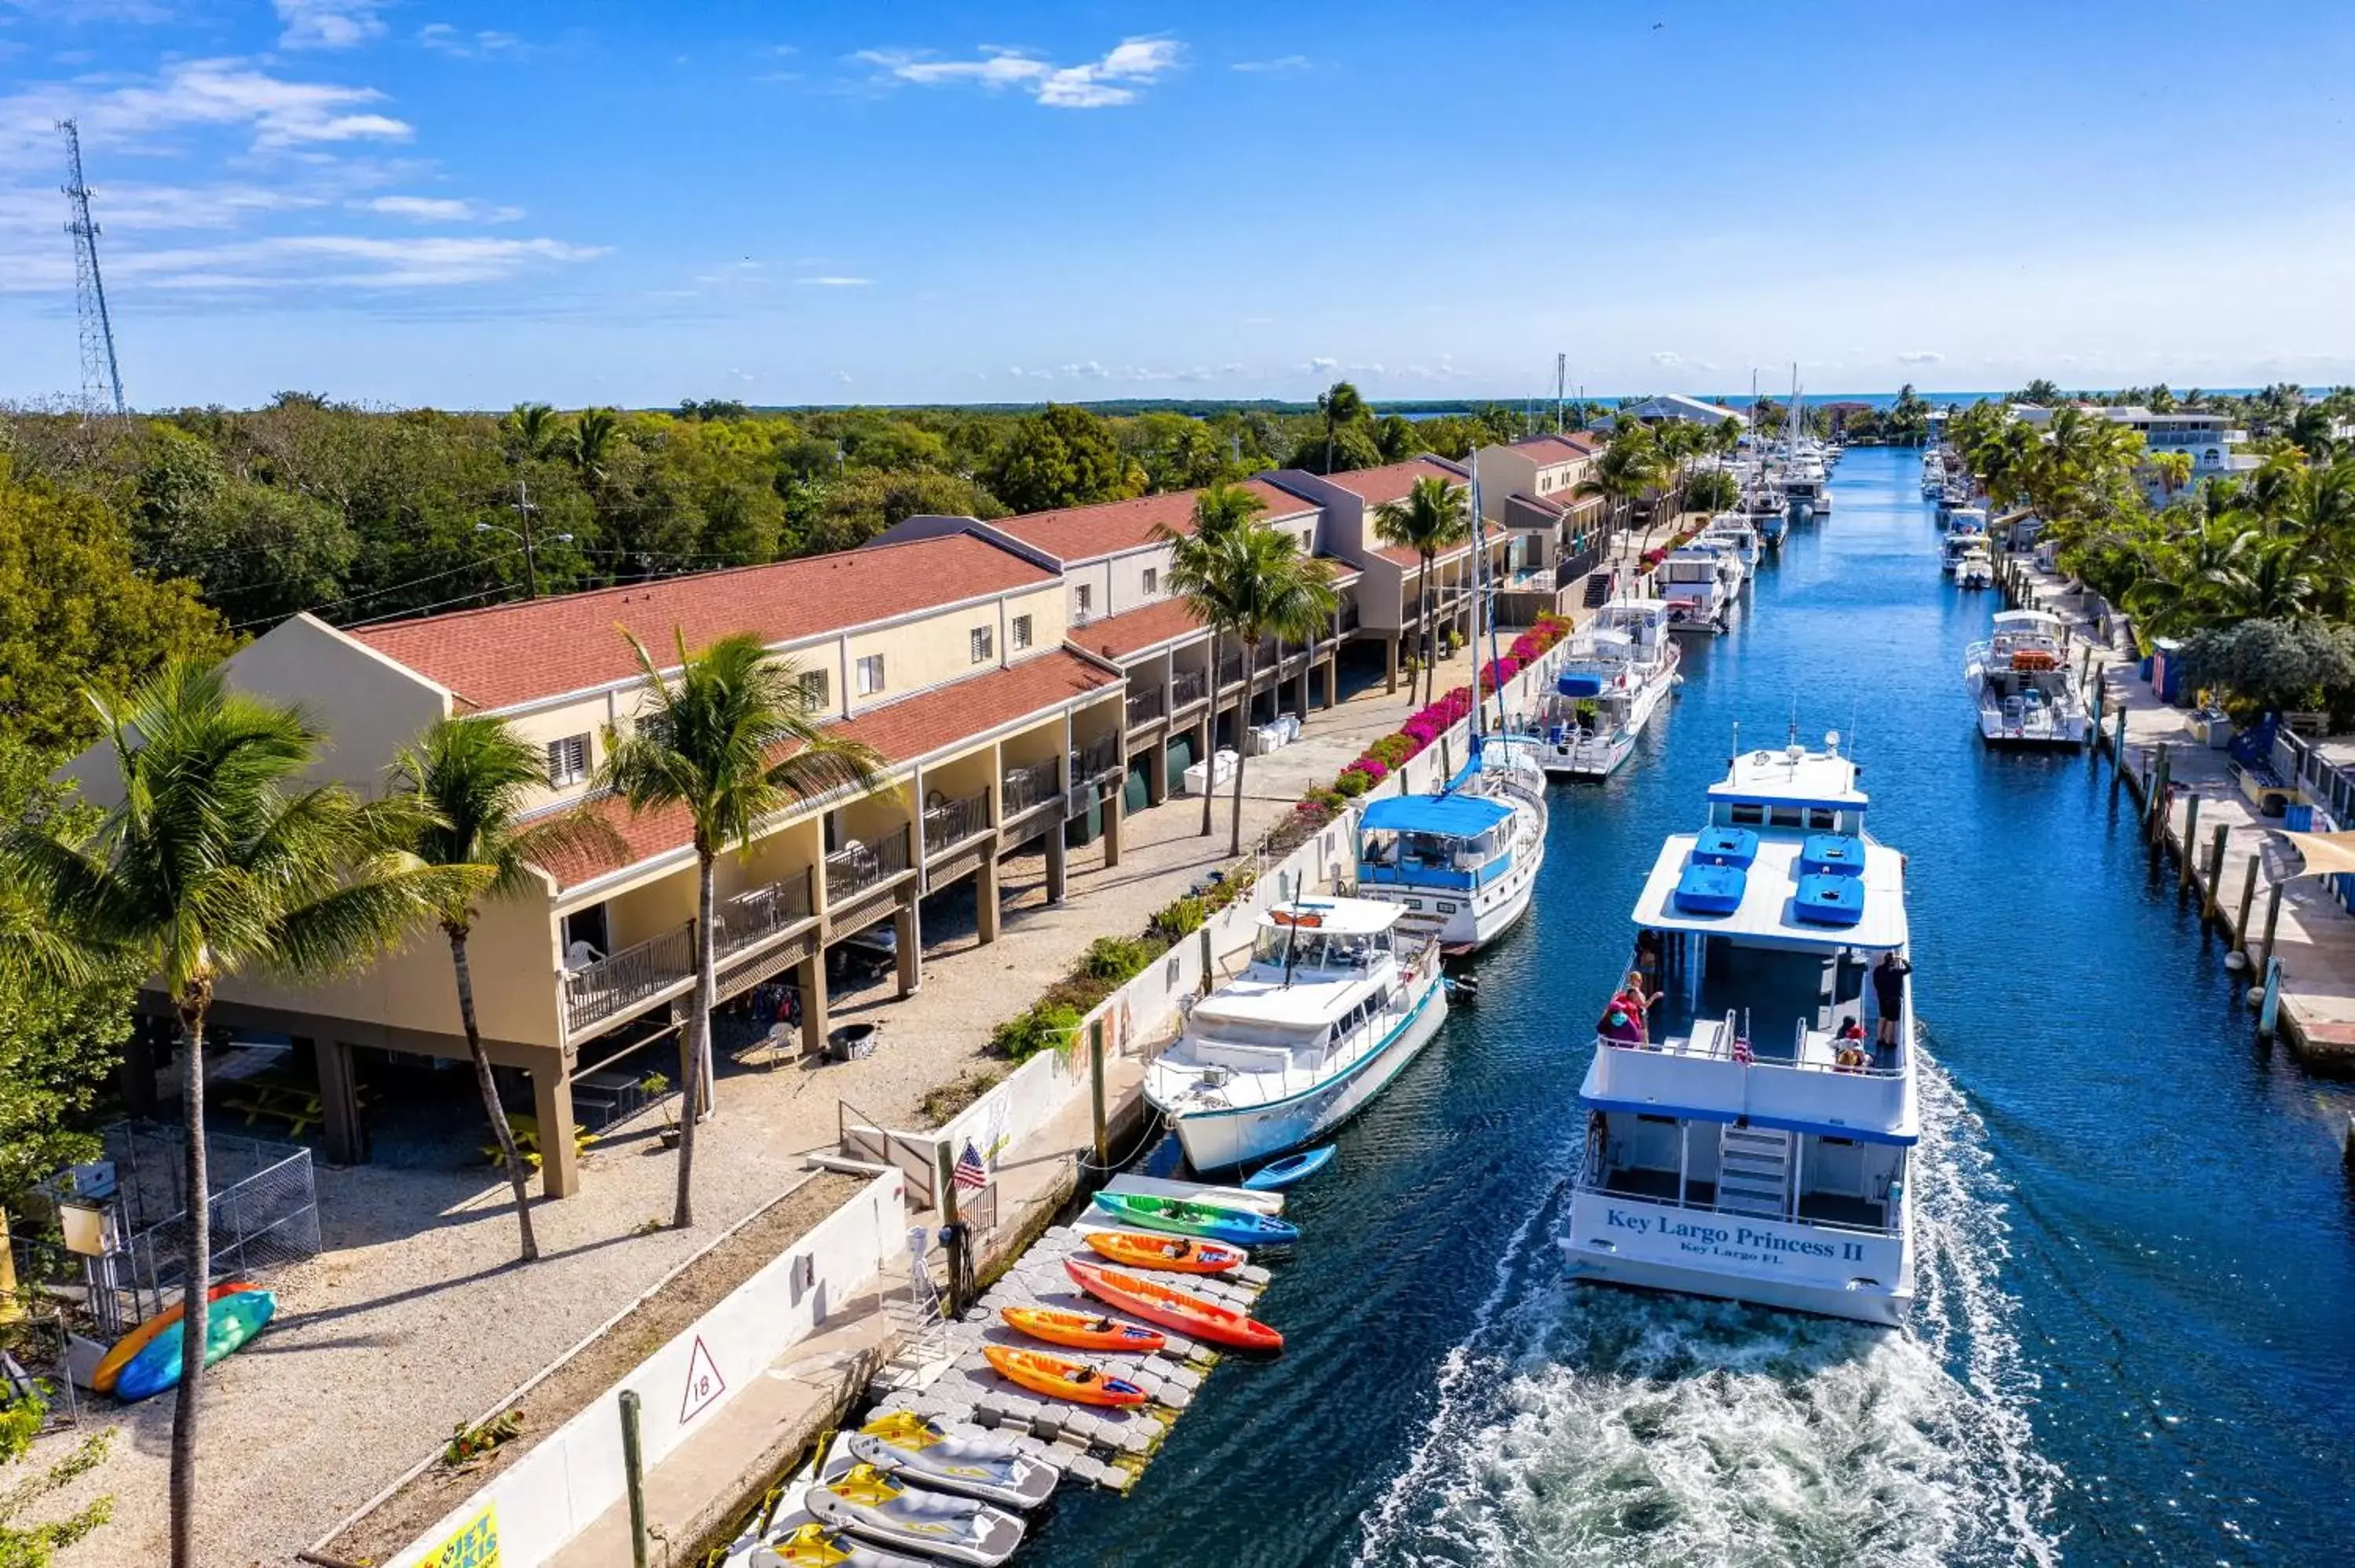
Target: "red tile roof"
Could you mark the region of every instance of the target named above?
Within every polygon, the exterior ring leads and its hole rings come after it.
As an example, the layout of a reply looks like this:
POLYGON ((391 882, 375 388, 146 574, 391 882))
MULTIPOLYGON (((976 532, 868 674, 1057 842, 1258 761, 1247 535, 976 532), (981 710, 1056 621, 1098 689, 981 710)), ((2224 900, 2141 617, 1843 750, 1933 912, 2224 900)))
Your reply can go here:
POLYGON ((1439 459, 1421 457, 1411 461, 1371 469, 1335 473, 1325 477, 1327 482, 1359 496, 1369 507, 1405 498, 1418 479, 1433 476, 1451 485, 1465 485, 1468 475, 1439 459))
POLYGON ((1592 455, 1594 447, 1580 435, 1548 433, 1512 443, 1513 449, 1528 455, 1541 467, 1584 459, 1592 455))
POLYGON ((771 644, 798 640, 983 595, 1051 582, 1055 574, 972 535, 958 535, 390 623, 355 630, 350 634, 383 655, 448 688, 473 707, 490 709, 628 678, 636 672, 634 657, 617 628, 634 631, 661 662, 674 657, 676 627, 694 648, 732 632, 751 631, 771 644))
MULTIPOLYGON (((832 733, 867 742, 894 766, 910 762, 1029 716, 1060 710, 1066 703, 1124 683, 1121 677, 1064 650, 1054 650, 1005 669, 954 682, 874 709, 828 727, 832 733)), ((691 844, 692 821, 684 807, 671 807, 634 815, 621 800, 607 797, 592 809, 618 832, 625 848, 620 858, 568 853, 550 857, 545 867, 565 888, 691 844)))
MULTIPOLYGON (((1082 507, 1067 508, 994 520, 987 524, 1064 563, 1082 561, 1154 544, 1160 526, 1190 534, 1194 504, 1199 491, 1184 491, 1082 507)), ((1256 479, 1240 485, 1264 503, 1263 521, 1297 516, 1316 510, 1315 503, 1256 479)))
POLYGON ((1123 658, 1187 634, 1205 630, 1186 600, 1174 598, 1094 620, 1070 632, 1066 641, 1109 658, 1123 658))

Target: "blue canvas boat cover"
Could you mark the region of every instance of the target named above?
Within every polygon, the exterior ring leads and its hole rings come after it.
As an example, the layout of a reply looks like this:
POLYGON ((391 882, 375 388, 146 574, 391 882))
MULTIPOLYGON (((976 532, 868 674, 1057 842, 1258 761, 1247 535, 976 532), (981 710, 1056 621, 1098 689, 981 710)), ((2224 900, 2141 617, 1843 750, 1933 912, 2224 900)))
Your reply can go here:
POLYGON ((1691 853, 1695 863, 1729 865, 1747 869, 1755 860, 1759 841, 1756 833, 1747 829, 1720 826, 1706 829, 1699 836, 1691 853))
POLYGON ((1800 869, 1803 874, 1849 876, 1862 876, 1866 853, 1861 841, 1854 835, 1820 833, 1807 836, 1803 842, 1800 859, 1800 869))
POLYGON ((1865 890, 1860 877, 1818 873, 1803 875, 1797 883, 1794 912, 1799 921, 1806 924, 1838 927, 1854 927, 1862 917, 1865 890))
POLYGON ((1454 794, 1439 796, 1414 795, 1386 798, 1366 808, 1361 820, 1361 831, 1417 832, 1472 839, 1509 817, 1513 810, 1508 804, 1489 797, 1454 794))

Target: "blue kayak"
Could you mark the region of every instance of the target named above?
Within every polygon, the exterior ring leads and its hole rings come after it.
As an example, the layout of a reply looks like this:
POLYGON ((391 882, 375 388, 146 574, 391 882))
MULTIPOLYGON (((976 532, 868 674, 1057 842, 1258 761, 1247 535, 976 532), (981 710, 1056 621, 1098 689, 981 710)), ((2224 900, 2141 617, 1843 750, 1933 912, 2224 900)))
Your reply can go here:
POLYGON ((1093 1205, 1113 1218, 1151 1230, 1199 1237, 1247 1246, 1293 1245, 1299 1240, 1298 1228, 1280 1219, 1169 1198, 1100 1191, 1093 1195, 1093 1205))
MULTIPOLYGON (((275 1313, 275 1294, 266 1290, 250 1290, 225 1296, 208 1304, 204 1365, 208 1367, 237 1350, 260 1332, 275 1313)), ((126 1403, 139 1402, 176 1385, 184 1373, 183 1330, 176 1325, 154 1339, 124 1366, 116 1381, 114 1393, 126 1403)))
POLYGON ((1281 1191, 1314 1175, 1324 1168, 1336 1155, 1335 1146, 1326 1146, 1283 1156, 1243 1179, 1242 1186, 1259 1191, 1281 1191))

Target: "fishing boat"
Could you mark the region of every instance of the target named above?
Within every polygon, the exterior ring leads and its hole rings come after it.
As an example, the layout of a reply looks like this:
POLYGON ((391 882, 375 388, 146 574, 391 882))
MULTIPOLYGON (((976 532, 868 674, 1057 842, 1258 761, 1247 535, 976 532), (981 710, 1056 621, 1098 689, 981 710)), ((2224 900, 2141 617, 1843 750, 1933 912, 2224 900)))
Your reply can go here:
POLYGON ((1968 590, 1981 590, 1992 588, 1995 581, 1995 569, 1991 559, 1983 546, 1975 550, 1967 551, 1955 567, 1955 577, 1957 588, 1968 590))
POLYGON ((1742 513, 1749 521, 1768 552, 1778 551, 1787 533, 1789 523, 1789 513, 1778 488, 1767 484, 1763 478, 1754 478, 1744 493, 1742 513))
POLYGON ((1763 544, 1757 532, 1745 514, 1739 510, 1715 514, 1697 536, 1698 541, 1731 549, 1741 566, 1744 583, 1753 577, 1764 556, 1763 544))
POLYGON ((1652 715, 1676 683, 1682 652, 1670 632, 1670 607, 1662 599, 1616 600, 1599 609, 1593 620, 1575 634, 1557 672, 1554 689, 1541 705, 1539 722, 1541 764, 1549 774, 1600 779, 1613 772, 1629 755, 1652 715))
POLYGON ((2042 610, 2019 609, 1996 613, 1989 638, 1966 648, 1964 663, 1965 682, 1976 703, 1983 739, 1990 745, 2022 747, 2082 745, 2092 735, 2093 721, 2068 661, 2062 623, 2058 616, 2042 610))
POLYGON ((1738 581, 1725 556, 1714 548, 1689 544, 1667 554, 1655 570, 1656 589, 1668 607, 1669 630, 1681 634, 1717 635, 1728 630, 1738 581))
MULTIPOLYGON (((1428 1044, 1448 1009, 1431 928, 1409 926, 1407 904, 1367 897, 1295 901, 1263 913, 1248 966, 1241 974, 1191 1009, 1180 1038, 1146 1068, 1146 1100, 1175 1127, 1189 1165, 1204 1172, 1251 1165, 1320 1139, 1371 1100, 1428 1044)), ((1096 1202, 1118 1197, 1112 1217, 1240 1245, 1283 1238, 1230 1226, 1198 1227, 1190 1213, 1173 1220, 1143 1205, 1171 1201, 1099 1192, 1096 1202)), ((1212 1209, 1209 1214, 1283 1226, 1282 1221, 1212 1209)), ((1468 797, 1458 803, 1466 810, 1489 804, 1468 797)))
POLYGON ((1908 1165, 1920 1132, 1910 980, 1898 969, 1891 1044, 1872 1046, 1848 1035, 1878 1023, 1870 965, 1908 948, 1904 857, 1864 831, 1869 800, 1835 733, 1822 747, 1738 752, 1724 780, 1710 788, 1706 825, 1668 838, 1636 904, 1636 964, 1659 995, 1646 1011, 1612 999, 1580 1092, 1587 1121, 1564 1246, 1572 1278, 1716 1297, 1886 1325, 1902 1323, 1913 1299, 1914 1251, 1908 1165))

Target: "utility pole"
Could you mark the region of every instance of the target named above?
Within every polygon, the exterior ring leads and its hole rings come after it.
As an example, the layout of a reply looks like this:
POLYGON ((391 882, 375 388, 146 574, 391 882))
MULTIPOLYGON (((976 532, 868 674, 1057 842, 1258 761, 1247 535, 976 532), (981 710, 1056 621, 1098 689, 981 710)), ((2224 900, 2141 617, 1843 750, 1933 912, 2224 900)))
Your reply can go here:
POLYGON ((127 415, 96 246, 100 227, 92 218, 90 203, 91 192, 84 178, 77 121, 70 118, 55 122, 67 143, 69 182, 60 189, 69 196, 70 216, 64 230, 74 238, 78 314, 83 397, 86 408, 94 411, 109 407, 117 418, 127 415))
POLYGON ((518 479, 518 498, 513 507, 518 516, 527 568, 527 600, 537 600, 536 564, 531 525, 532 514, 538 509, 528 500, 527 481, 518 479))
POLYGON ((1557 352, 1556 403, 1556 435, 1561 435, 1565 429, 1566 375, 1567 353, 1557 352))

